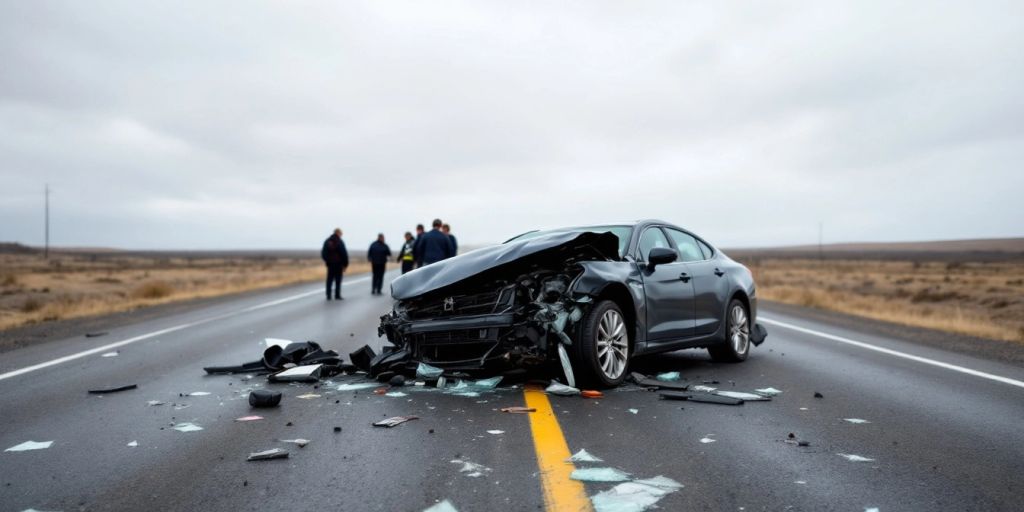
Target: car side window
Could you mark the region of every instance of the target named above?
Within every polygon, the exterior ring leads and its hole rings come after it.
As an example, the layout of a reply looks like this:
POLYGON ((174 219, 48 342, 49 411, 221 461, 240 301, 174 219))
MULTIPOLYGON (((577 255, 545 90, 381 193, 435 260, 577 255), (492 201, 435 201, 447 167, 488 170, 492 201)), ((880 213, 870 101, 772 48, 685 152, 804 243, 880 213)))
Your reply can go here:
POLYGON ((687 233, 669 228, 667 231, 672 239, 674 248, 680 253, 680 256, 683 261, 700 261, 705 259, 704 255, 701 250, 696 239, 687 233))
POLYGON ((714 253, 714 251, 707 244, 700 240, 697 240, 698 244, 699 244, 700 248, 704 255, 704 259, 711 259, 714 253))
POLYGON ((667 248, 671 246, 660 228, 654 228, 650 228, 643 232, 638 245, 639 254, 641 261, 647 262, 650 251, 654 248, 667 248))

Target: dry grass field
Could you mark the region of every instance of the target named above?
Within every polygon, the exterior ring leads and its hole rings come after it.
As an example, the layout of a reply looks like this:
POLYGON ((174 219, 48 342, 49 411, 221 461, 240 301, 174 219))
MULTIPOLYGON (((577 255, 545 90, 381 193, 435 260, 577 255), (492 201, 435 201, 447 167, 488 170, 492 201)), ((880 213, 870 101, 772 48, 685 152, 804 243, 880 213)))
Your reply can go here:
MULTIPOLYGON (((0 330, 40 322, 119 312, 159 304, 196 298, 214 296, 303 282, 320 281, 324 276, 324 267, 316 254, 262 255, 243 253, 150 253, 88 252, 82 251, 53 253, 47 261, 36 251, 10 252, 0 253, 0 330)), ((369 271, 369 264, 356 261, 349 268, 347 274, 369 271)))
POLYGON ((799 256, 791 257, 736 257, 751 268, 758 285, 758 296, 763 299, 852 314, 906 325, 930 328, 985 338, 1024 342, 1024 259, 1003 257, 1003 261, 963 261, 947 258, 929 261, 918 259, 856 259, 834 254, 823 260, 799 256))

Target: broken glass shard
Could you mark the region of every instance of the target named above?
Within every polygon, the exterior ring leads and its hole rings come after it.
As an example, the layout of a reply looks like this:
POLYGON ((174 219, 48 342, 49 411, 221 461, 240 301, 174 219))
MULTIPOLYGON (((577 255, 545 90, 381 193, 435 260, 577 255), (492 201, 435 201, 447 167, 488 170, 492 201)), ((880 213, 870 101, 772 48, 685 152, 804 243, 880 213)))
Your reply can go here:
POLYGON ((374 426, 377 426, 389 428, 396 426, 407 421, 418 419, 418 416, 397 416, 383 420, 373 423, 374 426))
POLYGON ((662 498, 669 493, 674 492, 678 488, 668 488, 636 482, 629 482, 619 484, 609 490, 601 492, 591 498, 592 503, 596 512, 641 512, 652 507, 662 498))
POLYGON ((275 382, 314 382, 320 380, 320 374, 323 364, 314 364, 310 365, 296 366, 271 375, 268 380, 275 382))
POLYGON ((719 390, 714 392, 714 394, 731 398, 734 398, 746 401, 767 401, 771 398, 760 394, 730 391, 723 391, 719 390))
POLYGON ((418 379, 431 380, 440 378, 443 373, 443 369, 432 366, 421 362, 418 365, 416 371, 416 376, 418 379))
POLYGON ((475 478, 483 476, 484 473, 492 471, 491 468, 466 460, 458 459, 450 460, 451 463, 461 465, 460 472, 467 474, 464 476, 475 478))
POLYGON ((562 368, 567 382, 570 387, 575 387, 575 381, 573 372, 568 355, 563 344, 559 343, 557 349, 562 368))
POLYGON ((424 510, 423 512, 458 512, 456 508, 447 500, 445 500, 424 510))
POLYGON ((565 460, 568 462, 603 462, 603 460, 591 454, 584 449, 582 449, 567 459, 565 460))
POLYGON ((856 418, 845 418, 844 421, 855 424, 863 424, 870 423, 870 421, 862 419, 856 418))
POLYGON ((670 478, 660 475, 652 478, 634 480, 634 483, 645 485, 648 485, 664 489, 670 489, 674 490, 683 488, 684 485, 670 478))
POLYGON ((50 447, 54 441, 39 442, 31 441, 27 441, 22 443, 6 449, 3 451, 8 452, 16 452, 34 450, 45 449, 50 447))
POLYGON ((182 432, 189 432, 200 431, 204 429, 200 426, 190 422, 183 423, 174 424, 173 429, 182 432))
POLYGON ((755 390, 756 393, 766 396, 775 396, 783 392, 770 386, 766 388, 758 389, 755 390))
POLYGON ((404 397, 408 396, 407 394, 403 392, 396 391, 394 392, 389 392, 385 394, 385 396, 392 397, 404 397))
POLYGON ((864 457, 859 455, 851 454, 846 454, 840 453, 836 454, 852 462, 871 462, 875 461, 875 459, 864 457))
POLYGON ((638 414, 639 410, 634 408, 630 408, 632 409, 628 409, 628 412, 635 415, 638 414))
POLYGON ((480 380, 474 382, 473 386, 486 389, 492 389, 496 387, 501 382, 502 378, 500 375, 496 377, 480 380))
POLYGON ((133 441, 128 443, 127 446, 130 447, 136 447, 138 446, 138 442, 133 440, 133 441))
POLYGON ((247 461, 256 461, 288 458, 290 452, 277 448, 276 448, 258 452, 252 453, 248 456, 247 461))
POLYGON ((245 422, 262 420, 265 419, 261 416, 253 415, 249 416, 246 416, 238 418, 234 421, 241 422, 245 422))
POLYGON ((335 389, 338 391, 352 391, 371 388, 377 387, 378 383, 363 382, 365 383, 351 383, 341 384, 335 389))
POLYGON ((119 355, 118 352, 107 352, 109 353, 105 353, 100 357, 108 358, 112 357, 116 357, 119 355))
POLYGON ((301 448, 307 445, 310 441, 306 439, 299 438, 297 439, 282 439, 281 442, 283 442, 295 444, 301 448))
POLYGON ((629 474, 614 468, 584 468, 575 470, 570 474, 570 478, 574 480, 589 482, 621 482, 629 480, 629 474))
POLYGON ((203 391, 196 391, 198 392, 193 392, 188 394, 188 396, 207 396, 211 394, 211 393, 203 391))
POLYGON ((707 444, 716 442, 716 440, 712 438, 708 437, 704 437, 699 440, 703 444, 707 444))
POLYGON ((296 396, 296 398, 301 399, 311 399, 320 398, 321 396, 320 394, 308 393, 296 396))
POLYGON ((493 435, 500 435, 506 433, 502 430, 487 430, 487 433, 493 435))
POLYGON ((656 380, 667 381, 678 381, 681 377, 680 372, 667 372, 656 375, 656 380))
POLYGON ((146 403, 150 406, 157 406, 164 405, 164 402, 157 400, 150 400, 146 403))

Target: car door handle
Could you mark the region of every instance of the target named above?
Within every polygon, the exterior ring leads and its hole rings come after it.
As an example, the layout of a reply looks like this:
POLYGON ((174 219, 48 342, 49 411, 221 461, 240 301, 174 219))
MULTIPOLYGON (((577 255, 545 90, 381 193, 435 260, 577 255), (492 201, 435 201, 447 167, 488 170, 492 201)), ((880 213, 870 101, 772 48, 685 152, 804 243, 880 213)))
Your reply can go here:
POLYGON ((721 277, 726 273, 718 268, 717 267, 714 271, 714 273, 716 276, 721 277))
POLYGON ((683 281, 682 282, 686 283, 690 281, 691 277, 685 272, 684 272, 679 275, 679 279, 683 281))

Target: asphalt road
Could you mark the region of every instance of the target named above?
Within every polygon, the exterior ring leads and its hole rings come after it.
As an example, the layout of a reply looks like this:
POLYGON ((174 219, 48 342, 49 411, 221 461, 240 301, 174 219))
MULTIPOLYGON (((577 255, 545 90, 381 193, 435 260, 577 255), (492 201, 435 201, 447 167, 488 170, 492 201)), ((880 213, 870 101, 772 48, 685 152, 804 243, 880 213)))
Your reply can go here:
MULTIPOLYGON (((607 393, 603 399, 540 397, 553 408, 556 429, 535 425, 533 415, 501 414, 499 407, 525 404, 522 387, 467 397, 414 388, 404 397, 379 396, 369 390, 339 392, 335 385, 267 385, 262 377, 205 376, 201 367, 259 359, 265 337, 318 341, 344 355, 366 343, 380 349, 375 326, 391 299, 369 295, 367 278, 347 278, 344 302, 326 302, 312 285, 225 300, 196 309, 113 329, 103 337, 54 340, 0 354, 0 450, 29 441, 54 441, 48 449, 0 453, 0 510, 355 510, 419 511, 447 499, 458 511, 559 510, 559 493, 578 483, 554 482, 537 466, 543 450, 561 443, 573 452, 583 448, 605 461, 591 466, 616 468, 641 479, 663 475, 685 486, 657 501, 660 510, 1020 510, 1024 501, 1024 369, 762 308, 770 337, 743 365, 713 364, 703 351, 683 351, 637 362, 634 369, 648 373, 679 371, 689 382, 718 381, 715 387, 745 391, 771 386, 783 391, 773 401, 731 406, 659 400, 657 395, 631 386, 607 393), (244 397, 254 385, 282 390, 286 397, 278 409, 251 411, 244 397), (246 462, 248 453, 278 447, 292 452, 287 460, 246 462), (371 427, 372 421, 411 413, 421 418, 390 429, 371 427), (87 389, 137 383, 139 389, 100 396, 86 394, 87 389), (486 466, 474 478, 456 459, 486 466), (178 432, 170 426, 193 421, 202 431, 178 432), (311 440, 305 449, 277 441, 294 437, 311 440), (785 442, 790 432, 810 443, 806 448, 785 442), (242 424, 234 419, 255 413, 266 419, 242 424), (838 454, 860 455, 873 461, 851 462, 838 454), (862 424, 846 422, 845 417, 869 420, 862 424), (310 391, 320 398, 295 398, 310 391), (180 396, 199 391, 207 396, 180 396)), ((588 483, 580 488, 588 497, 612 488, 614 483, 588 483)))

